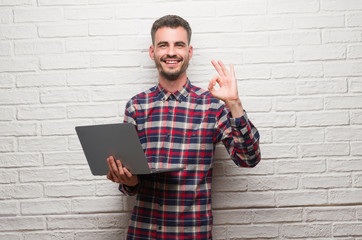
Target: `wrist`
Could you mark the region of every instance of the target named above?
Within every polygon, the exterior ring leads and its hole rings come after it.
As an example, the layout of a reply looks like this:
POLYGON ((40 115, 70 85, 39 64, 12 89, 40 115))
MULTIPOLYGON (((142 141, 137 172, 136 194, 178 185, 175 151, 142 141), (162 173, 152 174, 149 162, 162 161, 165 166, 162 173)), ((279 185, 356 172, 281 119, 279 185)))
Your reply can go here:
POLYGON ((241 117, 244 113, 244 111, 240 98, 237 99, 225 101, 226 106, 228 107, 231 113, 233 118, 241 117))

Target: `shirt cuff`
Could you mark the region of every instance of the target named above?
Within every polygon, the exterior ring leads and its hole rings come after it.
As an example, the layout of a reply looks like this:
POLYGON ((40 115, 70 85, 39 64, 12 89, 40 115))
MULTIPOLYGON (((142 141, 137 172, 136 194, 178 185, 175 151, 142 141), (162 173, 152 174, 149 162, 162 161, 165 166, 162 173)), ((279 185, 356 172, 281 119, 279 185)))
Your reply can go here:
POLYGON ((239 130, 243 135, 247 133, 249 128, 248 127, 250 123, 249 124, 249 120, 246 112, 244 109, 244 114, 240 117, 237 118, 233 118, 231 117, 231 113, 229 113, 229 120, 231 127, 239 130))
POLYGON ((137 186, 132 187, 122 184, 119 185, 119 190, 125 194, 131 196, 136 195, 138 191, 139 184, 135 185, 137 186))

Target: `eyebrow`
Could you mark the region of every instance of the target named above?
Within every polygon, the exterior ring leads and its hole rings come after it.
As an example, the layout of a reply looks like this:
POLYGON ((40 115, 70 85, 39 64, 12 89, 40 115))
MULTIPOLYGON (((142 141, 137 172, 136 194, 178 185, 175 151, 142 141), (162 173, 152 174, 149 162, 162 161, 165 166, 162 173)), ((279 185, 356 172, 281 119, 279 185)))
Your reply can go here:
MULTIPOLYGON (((157 46, 164 44, 169 45, 169 42, 165 41, 160 41, 162 42, 157 43, 157 46)), ((187 44, 183 41, 178 41, 176 42, 174 43, 176 44, 180 44, 185 45, 187 44)))

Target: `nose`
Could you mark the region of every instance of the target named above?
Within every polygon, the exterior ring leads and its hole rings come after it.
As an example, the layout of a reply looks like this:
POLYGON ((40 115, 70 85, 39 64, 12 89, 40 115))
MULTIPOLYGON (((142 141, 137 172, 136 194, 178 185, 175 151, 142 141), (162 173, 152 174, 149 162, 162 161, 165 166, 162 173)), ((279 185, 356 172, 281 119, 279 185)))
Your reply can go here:
POLYGON ((169 56, 174 56, 175 54, 175 50, 173 46, 169 46, 168 51, 169 52, 167 52, 169 56))

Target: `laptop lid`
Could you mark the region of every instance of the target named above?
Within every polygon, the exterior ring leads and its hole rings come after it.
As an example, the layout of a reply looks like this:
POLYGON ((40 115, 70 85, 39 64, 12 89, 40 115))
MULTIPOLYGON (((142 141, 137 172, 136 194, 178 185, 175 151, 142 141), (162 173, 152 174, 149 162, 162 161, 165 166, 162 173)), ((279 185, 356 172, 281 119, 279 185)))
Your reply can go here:
POLYGON ((85 126, 79 126, 75 127, 79 139, 90 168, 93 175, 106 175, 108 172, 108 165, 106 160, 109 156, 113 156, 116 159, 120 159, 125 167, 129 169, 131 173, 135 175, 177 171, 184 169, 185 168, 155 169, 150 169, 141 144, 138 137, 137 132, 134 125, 130 123, 119 123, 115 124, 109 124, 85 126))

